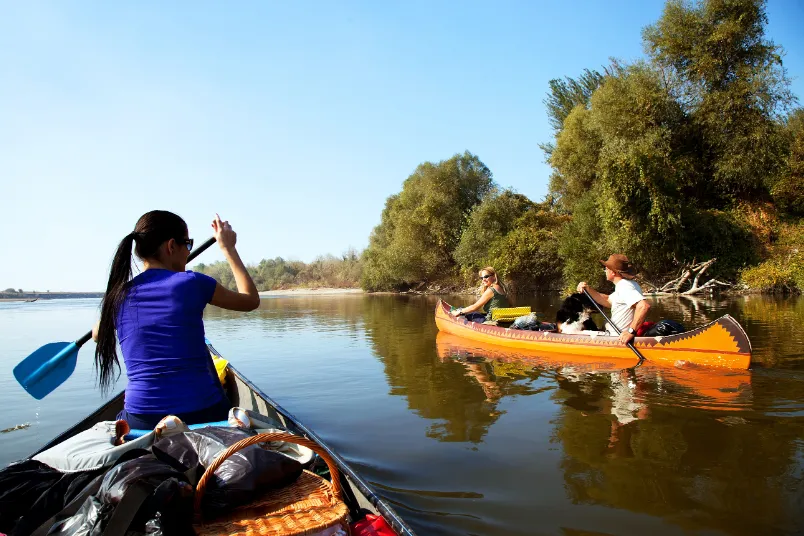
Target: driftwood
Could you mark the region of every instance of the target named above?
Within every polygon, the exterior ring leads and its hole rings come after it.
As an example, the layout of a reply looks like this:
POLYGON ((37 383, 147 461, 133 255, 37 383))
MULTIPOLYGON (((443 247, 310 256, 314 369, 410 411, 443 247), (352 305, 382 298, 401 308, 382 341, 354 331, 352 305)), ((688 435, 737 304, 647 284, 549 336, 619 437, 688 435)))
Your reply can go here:
POLYGON ((687 296, 697 294, 708 289, 711 291, 718 287, 729 288, 734 285, 713 278, 701 284, 701 278, 710 267, 716 262, 716 257, 707 261, 701 262, 694 261, 686 265, 682 268, 678 277, 660 286, 643 279, 642 282, 647 286, 653 289, 649 294, 660 295, 678 295, 687 296), (689 288, 683 288, 689 284, 689 288))

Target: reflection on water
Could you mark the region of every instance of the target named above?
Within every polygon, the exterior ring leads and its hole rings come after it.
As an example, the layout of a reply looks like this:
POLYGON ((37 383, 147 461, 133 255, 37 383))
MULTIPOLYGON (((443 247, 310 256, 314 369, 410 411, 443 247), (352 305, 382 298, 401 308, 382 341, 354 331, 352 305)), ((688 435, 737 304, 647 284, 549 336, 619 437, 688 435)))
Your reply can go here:
MULTIPOLYGON (((682 298, 654 300, 651 319, 672 318, 694 328, 729 313, 744 326, 752 342, 756 364, 751 371, 723 371, 691 366, 673 367, 646 365, 634 368, 637 359, 613 359, 608 362, 506 349, 436 332, 433 316, 436 299, 425 296, 354 296, 267 298, 256 312, 245 314, 210 308, 204 315, 208 338, 253 381, 333 444, 421 534, 738 534, 793 534, 804 530, 801 487, 804 448, 804 300, 753 296, 725 299, 682 298)), ((74 378, 37 405, 8 379, 14 363, 39 345, 82 333, 95 317, 97 302, 0 305, 0 336, 9 357, 0 363, 1 430, 30 421, 31 427, 0 435, 0 462, 6 463, 31 450, 101 401, 92 387, 91 348, 83 349, 74 378)), ((546 295, 522 301, 551 318, 560 304, 560 296, 546 295)), ((459 304, 469 301, 464 297, 447 300, 459 304)))
POLYGON ((794 329, 804 321, 803 301, 751 296, 738 301, 708 301, 680 298, 656 302, 659 317, 678 319, 693 328, 730 313, 745 325, 754 345, 755 358, 763 365, 752 371, 723 371, 685 365, 680 367, 645 366, 618 370, 590 370, 589 362, 579 360, 575 366, 564 356, 547 356, 487 345, 440 333, 436 339, 440 357, 483 367, 482 378, 471 372, 486 392, 497 392, 492 385, 496 364, 515 362, 530 374, 550 374, 557 385, 550 398, 559 405, 553 424, 553 437, 562 449, 561 467, 569 499, 575 504, 601 505, 660 517, 685 530, 717 530, 731 534, 765 534, 798 532, 802 527, 800 509, 804 427, 801 420, 804 399, 800 374, 785 369, 795 368, 804 353, 804 342, 794 329), (485 365, 477 364, 485 356, 485 365))

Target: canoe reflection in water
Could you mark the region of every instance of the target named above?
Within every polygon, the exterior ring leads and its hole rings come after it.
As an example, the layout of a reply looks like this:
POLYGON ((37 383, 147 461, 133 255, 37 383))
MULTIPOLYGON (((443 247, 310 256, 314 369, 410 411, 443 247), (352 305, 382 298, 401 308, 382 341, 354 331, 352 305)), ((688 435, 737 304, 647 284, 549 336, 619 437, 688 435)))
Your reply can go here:
POLYGON ((619 428, 649 416, 649 406, 670 406, 727 411, 737 411, 751 406, 751 372, 743 370, 724 369, 686 364, 682 366, 663 366, 646 363, 635 369, 636 359, 613 358, 606 361, 592 358, 506 348, 470 340, 439 331, 436 338, 437 352, 442 361, 454 360, 462 363, 483 390, 489 402, 498 402, 502 396, 497 380, 499 372, 507 376, 517 372, 524 376, 532 375, 534 371, 549 372, 562 392, 563 404, 576 409, 583 413, 609 413, 614 417, 612 421, 612 441, 616 442, 619 428))

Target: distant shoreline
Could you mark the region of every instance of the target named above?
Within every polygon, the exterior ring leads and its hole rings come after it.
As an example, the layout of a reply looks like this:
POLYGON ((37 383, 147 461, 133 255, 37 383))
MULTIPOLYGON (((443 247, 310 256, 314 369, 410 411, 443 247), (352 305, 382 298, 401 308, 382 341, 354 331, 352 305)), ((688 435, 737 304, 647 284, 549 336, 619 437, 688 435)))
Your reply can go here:
POLYGON ((264 291, 259 292, 259 296, 284 296, 329 295, 358 294, 362 294, 366 291, 358 288, 330 288, 321 287, 317 288, 299 288, 264 291))
POLYGON ((0 301, 5 302, 22 302, 38 300, 61 299, 96 298, 103 298, 104 292, 24 292, 20 293, 0 292, 0 301))

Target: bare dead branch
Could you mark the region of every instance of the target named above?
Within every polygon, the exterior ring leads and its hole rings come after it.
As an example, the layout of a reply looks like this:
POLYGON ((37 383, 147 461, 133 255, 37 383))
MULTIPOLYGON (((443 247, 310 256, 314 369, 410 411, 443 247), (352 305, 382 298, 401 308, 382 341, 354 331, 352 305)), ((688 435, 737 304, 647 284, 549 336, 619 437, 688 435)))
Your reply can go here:
POLYGON ((707 281, 707 282, 701 286, 692 288, 684 292, 680 293, 680 295, 689 295, 696 294, 708 289, 715 287, 719 285, 728 288, 732 287, 733 285, 729 283, 722 282, 714 279, 707 281))

